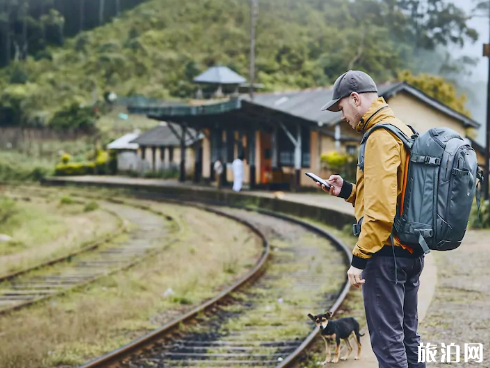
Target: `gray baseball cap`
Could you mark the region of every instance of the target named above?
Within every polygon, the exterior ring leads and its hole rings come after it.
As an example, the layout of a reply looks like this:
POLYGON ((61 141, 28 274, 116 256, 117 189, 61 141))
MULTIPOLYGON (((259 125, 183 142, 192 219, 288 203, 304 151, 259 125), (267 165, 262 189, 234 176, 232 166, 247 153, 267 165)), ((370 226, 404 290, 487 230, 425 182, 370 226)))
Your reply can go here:
POLYGON ((363 93, 371 93, 378 92, 377 86, 371 77, 367 74, 361 71, 354 71, 350 70, 339 77, 334 84, 332 101, 330 101, 321 108, 321 111, 328 110, 334 112, 339 112, 338 102, 343 98, 349 96, 352 92, 363 93))

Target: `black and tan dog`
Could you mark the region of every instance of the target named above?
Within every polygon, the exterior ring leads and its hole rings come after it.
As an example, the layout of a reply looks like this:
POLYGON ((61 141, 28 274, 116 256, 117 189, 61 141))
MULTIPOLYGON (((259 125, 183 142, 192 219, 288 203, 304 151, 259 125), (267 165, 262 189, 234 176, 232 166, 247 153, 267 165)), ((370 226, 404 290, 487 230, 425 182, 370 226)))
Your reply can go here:
POLYGON ((324 314, 320 314, 315 316, 311 314, 307 315, 314 321, 316 325, 320 327, 321 335, 325 342, 326 354, 326 360, 319 364, 323 365, 331 361, 337 364, 339 358, 341 339, 345 342, 348 348, 348 351, 345 356, 341 357, 340 360, 347 360, 353 349, 349 341, 349 337, 354 333, 358 347, 355 359, 358 360, 361 352, 361 347, 360 337, 365 335, 359 333, 359 324, 356 319, 352 317, 348 317, 335 320, 331 320, 332 316, 332 312, 328 311, 324 314), (329 346, 329 339, 335 340, 336 346, 333 360, 331 360, 331 354, 329 346))

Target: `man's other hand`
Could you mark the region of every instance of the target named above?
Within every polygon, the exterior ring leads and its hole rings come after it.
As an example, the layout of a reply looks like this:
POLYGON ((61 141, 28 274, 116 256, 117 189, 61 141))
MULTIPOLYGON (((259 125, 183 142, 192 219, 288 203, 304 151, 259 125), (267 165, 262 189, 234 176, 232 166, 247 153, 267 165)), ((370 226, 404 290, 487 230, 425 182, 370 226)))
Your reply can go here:
POLYGON ((329 193, 334 196, 339 196, 342 187, 344 182, 341 176, 337 175, 331 175, 329 179, 325 180, 331 187, 329 191, 323 184, 317 183, 317 186, 321 187, 325 192, 329 193))
POLYGON ((357 288, 358 288, 362 287, 360 286, 365 283, 365 281, 362 277, 362 271, 364 270, 351 266, 347 273, 349 281, 351 285, 357 288))

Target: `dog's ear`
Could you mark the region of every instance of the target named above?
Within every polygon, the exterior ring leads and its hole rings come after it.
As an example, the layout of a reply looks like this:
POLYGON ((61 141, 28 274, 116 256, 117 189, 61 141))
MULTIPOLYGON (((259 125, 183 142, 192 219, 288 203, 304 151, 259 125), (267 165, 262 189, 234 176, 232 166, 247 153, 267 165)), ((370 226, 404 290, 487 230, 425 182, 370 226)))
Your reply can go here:
POLYGON ((315 321, 315 319, 313 315, 312 314, 308 314, 308 317, 313 321, 315 321))
POLYGON ((333 315, 334 314, 330 311, 326 311, 325 314, 327 318, 327 319, 331 319, 333 315))

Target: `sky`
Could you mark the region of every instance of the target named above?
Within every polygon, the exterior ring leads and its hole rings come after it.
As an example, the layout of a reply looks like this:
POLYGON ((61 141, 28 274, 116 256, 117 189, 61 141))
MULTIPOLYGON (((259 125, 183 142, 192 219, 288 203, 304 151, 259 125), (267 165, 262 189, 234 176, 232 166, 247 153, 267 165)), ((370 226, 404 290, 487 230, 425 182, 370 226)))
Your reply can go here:
MULTIPOLYGON (((477 81, 487 81, 488 69, 488 59, 483 57, 482 54, 483 43, 489 43, 489 22, 488 18, 478 17, 473 17, 468 23, 469 26, 477 30, 479 34, 479 40, 474 43, 467 42, 463 48, 457 47, 452 47, 451 50, 456 55, 467 55, 474 56, 479 58, 479 63, 472 76, 471 79, 477 81)), ((463 9, 468 13, 470 13, 474 6, 474 0, 453 0, 454 4, 463 9)))
MULTIPOLYGON (((467 107, 472 114, 472 118, 482 125, 479 131, 479 134, 476 140, 483 145, 485 144, 485 132, 487 113, 486 109, 488 70, 489 59, 482 56, 483 43, 489 43, 490 34, 489 27, 489 19, 485 17, 475 17, 468 21, 469 26, 477 30, 479 34, 479 39, 474 43, 467 42, 463 48, 454 46, 450 48, 456 58, 458 56, 466 55, 478 58, 478 64, 475 68, 471 76, 467 78, 466 84, 472 87, 473 96, 468 96, 468 100, 467 107)), ((475 3, 474 0, 451 0, 454 4, 463 9, 469 14, 474 7, 475 3)))

